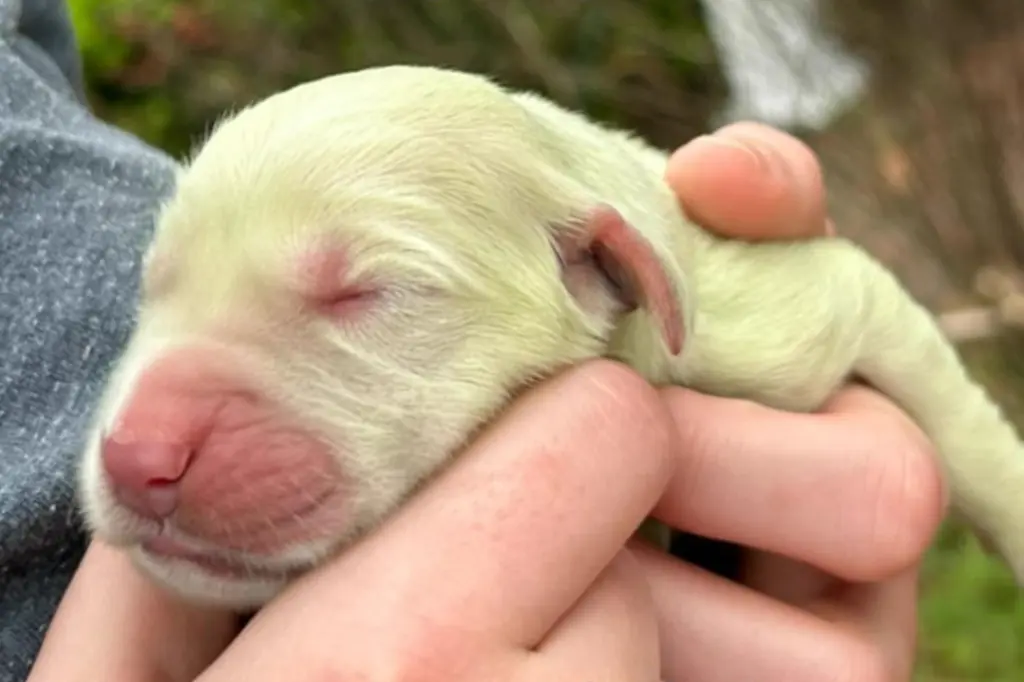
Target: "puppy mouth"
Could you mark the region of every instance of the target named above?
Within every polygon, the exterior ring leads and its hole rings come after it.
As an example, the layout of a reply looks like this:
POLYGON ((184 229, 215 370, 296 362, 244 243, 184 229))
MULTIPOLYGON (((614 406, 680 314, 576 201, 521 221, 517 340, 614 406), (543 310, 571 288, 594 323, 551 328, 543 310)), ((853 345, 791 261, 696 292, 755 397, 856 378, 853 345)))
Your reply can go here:
POLYGON ((151 558, 164 562, 168 561, 187 563, 215 577, 234 580, 265 580, 278 581, 290 578, 300 573, 299 569, 275 568, 254 565, 251 561, 235 558, 231 558, 211 552, 197 549, 165 535, 158 535, 142 540, 139 544, 140 550, 151 558))

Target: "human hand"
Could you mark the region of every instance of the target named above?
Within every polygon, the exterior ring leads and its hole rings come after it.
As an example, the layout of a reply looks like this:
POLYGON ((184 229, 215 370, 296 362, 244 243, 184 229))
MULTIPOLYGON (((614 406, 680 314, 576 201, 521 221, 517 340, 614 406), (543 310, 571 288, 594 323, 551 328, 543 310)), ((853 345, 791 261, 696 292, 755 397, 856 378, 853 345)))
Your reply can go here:
MULTIPOLYGON (((911 679, 916 641, 917 577, 920 559, 944 514, 945 492, 935 456, 918 427, 878 393, 854 385, 839 393, 819 415, 790 415, 740 401, 715 398, 676 388, 663 391, 681 431, 682 469, 656 513, 665 522, 680 529, 762 550, 747 553, 741 586, 718 578, 659 553, 638 550, 661 614, 665 679, 709 681, 743 679, 799 681, 836 678, 904 682, 911 679)), ((725 236, 749 240, 811 237, 835 233, 826 216, 821 169, 813 153, 795 138, 763 126, 743 122, 681 148, 672 158, 666 175, 692 219, 725 236)))
POLYGON ((826 213, 825 191, 821 167, 814 152, 798 139, 773 128, 754 123, 736 123, 694 140, 676 150, 670 157, 665 176, 690 218, 704 227, 722 236, 749 241, 804 239, 835 234, 834 226, 826 213))

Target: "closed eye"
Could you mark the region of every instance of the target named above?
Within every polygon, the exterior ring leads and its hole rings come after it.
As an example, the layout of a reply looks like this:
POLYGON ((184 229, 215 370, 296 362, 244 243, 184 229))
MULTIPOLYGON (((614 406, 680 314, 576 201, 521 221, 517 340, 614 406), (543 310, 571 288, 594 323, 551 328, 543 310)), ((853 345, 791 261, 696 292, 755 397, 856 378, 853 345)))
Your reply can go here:
POLYGON ((311 302, 315 311, 319 314, 330 319, 338 321, 347 321, 363 314, 381 299, 383 290, 379 287, 357 285, 339 290, 338 292, 330 295, 314 297, 311 302))

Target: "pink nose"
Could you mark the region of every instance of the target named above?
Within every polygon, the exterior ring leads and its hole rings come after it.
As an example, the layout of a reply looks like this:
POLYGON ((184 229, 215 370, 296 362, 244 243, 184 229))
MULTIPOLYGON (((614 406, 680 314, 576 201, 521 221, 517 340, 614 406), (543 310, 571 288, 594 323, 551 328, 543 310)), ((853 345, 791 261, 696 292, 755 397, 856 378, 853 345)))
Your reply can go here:
POLYGON ((162 519, 172 514, 177 505, 178 491, 178 482, 188 467, 192 454, 190 448, 179 444, 155 442, 133 442, 123 443, 108 437, 103 439, 101 449, 102 462, 117 501, 129 509, 147 518, 162 519))

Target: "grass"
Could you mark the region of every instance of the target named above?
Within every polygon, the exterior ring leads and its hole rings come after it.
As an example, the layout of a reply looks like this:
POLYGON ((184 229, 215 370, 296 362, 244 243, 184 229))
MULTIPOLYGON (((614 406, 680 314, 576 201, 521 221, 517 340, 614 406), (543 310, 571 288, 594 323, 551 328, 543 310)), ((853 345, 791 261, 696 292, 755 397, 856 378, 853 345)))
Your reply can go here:
POLYGON ((915 682, 1020 682, 1024 677, 1024 611, 1024 606, 1008 570, 986 553, 964 527, 950 521, 944 527, 927 557, 922 576, 922 597, 920 608, 919 658, 915 682))
MULTIPOLYGON (((918 671, 914 682, 1020 682, 1024 677, 1024 605, 1008 569, 984 551, 978 542, 963 525, 951 521, 946 523, 928 554, 922 576, 922 597, 919 616, 920 626, 918 671)), ((961 349, 968 367, 975 378, 990 389, 1007 414, 1020 428, 1024 421, 1024 400, 1021 367, 1017 359, 1020 339, 1012 338, 971 344, 961 349)))

